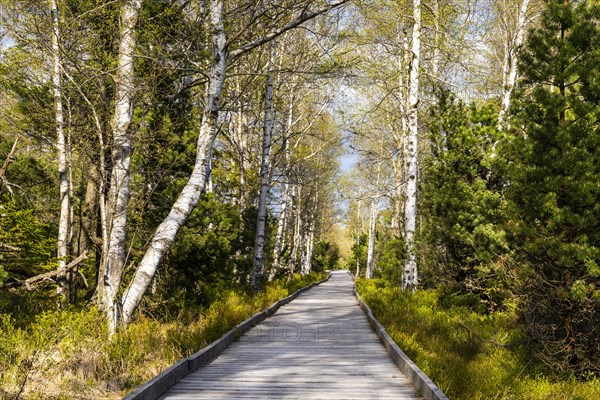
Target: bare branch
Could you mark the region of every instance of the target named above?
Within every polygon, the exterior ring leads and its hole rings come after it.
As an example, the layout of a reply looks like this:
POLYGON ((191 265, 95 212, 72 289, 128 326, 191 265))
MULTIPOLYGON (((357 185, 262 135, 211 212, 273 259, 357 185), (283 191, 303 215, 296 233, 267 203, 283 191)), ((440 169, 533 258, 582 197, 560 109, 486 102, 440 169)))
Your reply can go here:
POLYGON ((229 62, 230 62, 238 58, 244 54, 276 38, 286 32, 316 17, 342 5, 349 2, 351 0, 340 0, 316 11, 309 13, 301 13, 297 18, 280 28, 275 30, 259 39, 239 47, 229 53, 228 58, 229 62))
POLYGON ((48 272, 40 274, 22 281, 13 282, 6 285, 6 287, 11 288, 23 287, 27 290, 34 290, 37 286, 37 285, 46 281, 50 281, 54 282, 54 278, 56 278, 59 274, 63 274, 67 271, 71 270, 79 264, 84 260, 88 258, 88 253, 83 253, 68 264, 63 268, 59 268, 55 270, 48 272))

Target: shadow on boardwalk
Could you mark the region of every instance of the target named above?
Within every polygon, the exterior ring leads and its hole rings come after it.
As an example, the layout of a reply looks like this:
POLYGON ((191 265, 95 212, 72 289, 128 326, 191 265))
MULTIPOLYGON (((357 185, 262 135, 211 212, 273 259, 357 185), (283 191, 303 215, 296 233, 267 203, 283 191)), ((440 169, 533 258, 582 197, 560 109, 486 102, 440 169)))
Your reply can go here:
POLYGON ((280 308, 277 313, 248 332, 230 346, 214 361, 185 377, 160 398, 165 400, 202 399, 256 399, 260 398, 295 399, 418 399, 414 388, 393 361, 371 328, 353 293, 354 282, 346 272, 334 271, 329 281, 302 294, 291 303, 280 308))

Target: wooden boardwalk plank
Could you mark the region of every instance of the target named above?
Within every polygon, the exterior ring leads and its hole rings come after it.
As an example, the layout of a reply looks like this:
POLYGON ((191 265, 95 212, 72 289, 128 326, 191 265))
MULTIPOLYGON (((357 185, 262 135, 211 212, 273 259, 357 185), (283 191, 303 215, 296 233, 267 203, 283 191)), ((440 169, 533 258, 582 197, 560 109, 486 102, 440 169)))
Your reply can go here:
POLYGON ((415 400, 419 398, 414 388, 393 361, 373 331, 353 294, 354 282, 346 272, 334 271, 328 281, 298 296, 295 300, 279 309, 277 313, 245 334, 224 351, 217 359, 187 376, 159 398, 163 400, 240 399, 363 399, 371 398, 415 400))

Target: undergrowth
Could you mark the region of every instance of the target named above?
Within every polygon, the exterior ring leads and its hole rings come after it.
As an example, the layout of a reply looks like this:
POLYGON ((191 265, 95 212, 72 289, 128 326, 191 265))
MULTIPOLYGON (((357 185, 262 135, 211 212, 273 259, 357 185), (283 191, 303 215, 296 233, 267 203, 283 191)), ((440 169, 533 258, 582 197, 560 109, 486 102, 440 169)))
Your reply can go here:
POLYGON ((399 346, 451 399, 464 400, 487 399, 501 400, 516 399, 539 400, 543 399, 562 400, 588 400, 600 399, 600 378, 591 376, 586 379, 567 377, 558 377, 550 373, 535 361, 528 351, 526 336, 515 311, 499 312, 483 315, 463 306, 448 304, 441 305, 437 291, 418 291, 414 293, 403 293, 400 289, 387 287, 379 280, 363 280, 357 281, 357 289, 363 299, 399 346))
POLYGON ((244 292, 231 290, 223 293, 206 310, 183 310, 179 318, 170 322, 161 322, 143 315, 109 340, 103 315, 95 308, 84 310, 64 310, 42 312, 25 325, 8 314, 0 314, 0 399, 26 398, 31 399, 104 399, 122 398, 126 393, 154 376, 178 360, 188 356, 204 347, 250 316, 308 284, 323 279, 325 275, 313 273, 303 277, 295 276, 290 282, 276 281, 268 284, 264 290, 253 296, 244 292))

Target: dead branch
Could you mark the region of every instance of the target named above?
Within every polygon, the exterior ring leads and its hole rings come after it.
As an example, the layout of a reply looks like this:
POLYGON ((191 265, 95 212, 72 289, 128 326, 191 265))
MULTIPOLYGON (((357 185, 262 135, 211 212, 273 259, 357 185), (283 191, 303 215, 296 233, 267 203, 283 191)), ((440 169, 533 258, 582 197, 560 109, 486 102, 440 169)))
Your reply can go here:
POLYGON ((88 253, 83 253, 68 264, 66 266, 64 269, 58 269, 37 275, 22 281, 12 282, 6 285, 6 287, 11 288, 19 288, 23 287, 27 290, 33 290, 40 284, 44 282, 49 281, 55 283, 54 279, 61 274, 67 272, 75 267, 84 260, 88 258, 88 253))

